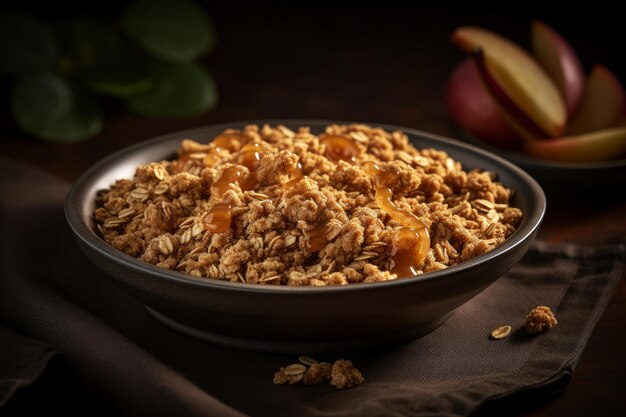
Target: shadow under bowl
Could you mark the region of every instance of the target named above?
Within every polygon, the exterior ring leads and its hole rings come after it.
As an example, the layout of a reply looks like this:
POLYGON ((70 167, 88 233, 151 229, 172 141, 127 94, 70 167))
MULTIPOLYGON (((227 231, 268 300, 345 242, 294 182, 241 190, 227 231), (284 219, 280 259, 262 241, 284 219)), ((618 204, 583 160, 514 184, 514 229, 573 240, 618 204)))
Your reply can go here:
POLYGON ((132 178, 137 165, 173 157, 180 141, 187 138, 206 143, 227 128, 240 128, 249 123, 282 124, 292 129, 309 125, 314 133, 321 133, 327 124, 348 122, 310 120, 266 120, 229 123, 173 133, 131 146, 113 154, 93 166, 74 184, 67 197, 65 205, 66 218, 86 256, 127 292, 143 303, 155 318, 169 326, 191 336, 220 345, 259 351, 304 354, 366 349, 413 340, 438 327, 460 306, 488 287, 520 260, 533 242, 545 212, 546 202, 542 189, 529 175, 513 164, 489 152, 457 141, 402 127, 377 125, 387 130, 403 130, 416 148, 433 148, 445 151, 453 158, 461 162, 465 170, 477 168, 497 173, 499 181, 516 191, 511 204, 523 210, 524 216, 518 230, 500 246, 490 252, 446 269, 413 277, 384 282, 325 287, 293 287, 236 283, 197 278, 181 273, 162 269, 127 255, 108 245, 94 231, 93 214, 97 192, 110 186, 118 178, 132 178))

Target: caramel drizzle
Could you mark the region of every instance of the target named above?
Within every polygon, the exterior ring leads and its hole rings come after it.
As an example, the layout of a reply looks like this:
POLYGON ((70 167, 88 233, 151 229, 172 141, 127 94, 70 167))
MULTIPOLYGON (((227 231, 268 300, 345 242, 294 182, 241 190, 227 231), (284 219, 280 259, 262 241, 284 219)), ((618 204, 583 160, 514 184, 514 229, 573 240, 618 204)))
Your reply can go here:
POLYGON ((309 253, 318 252, 326 246, 327 242, 326 236, 328 223, 326 223, 317 225, 312 229, 305 232, 305 236, 307 243, 309 253))
MULTIPOLYGON (((240 151, 237 160, 238 165, 234 165, 224 169, 219 177, 212 185, 210 190, 212 198, 220 198, 237 184, 242 191, 252 190, 257 182, 255 173, 259 166, 263 151, 262 146, 258 143, 251 143, 248 138, 243 135, 234 133, 228 133, 217 136, 211 143, 209 152, 203 161, 208 165, 212 165, 219 160, 218 155, 223 149, 232 152, 240 151), (244 167, 253 175, 246 175, 244 167)), ((232 217, 231 207, 226 204, 215 204, 209 211, 204 220, 204 229, 216 233, 224 232, 229 230, 232 217)), ((300 162, 296 167, 289 172, 289 181, 282 185, 282 189, 289 189, 305 178, 300 162)), ((314 247, 318 248, 319 244, 314 242, 314 247)))
POLYGON ((241 148, 241 152, 238 158, 238 163, 248 168, 250 172, 255 172, 259 165, 261 158, 262 152, 262 148, 260 144, 256 143, 248 143, 241 148))
POLYGON ((223 170, 219 178, 211 185, 211 197, 220 198, 230 189, 232 189, 235 184, 238 184, 242 191, 246 191, 252 189, 257 181, 250 175, 246 176, 244 169, 239 165, 233 165, 223 170))
POLYGON ((430 238, 426 226, 418 219, 416 215, 406 210, 399 209, 392 201, 392 191, 388 187, 398 175, 397 171, 381 169, 374 161, 368 161, 363 164, 364 171, 376 181, 375 194, 375 199, 378 206, 394 220, 403 225, 394 235, 389 252, 392 262, 390 271, 400 277, 412 275, 416 275, 417 271, 430 250, 430 238))
POLYGON ((225 232, 229 230, 232 218, 232 210, 230 205, 226 204, 215 204, 210 210, 203 220, 205 230, 209 230, 213 233, 220 233, 225 232))
POLYGON ((246 144, 251 140, 246 136, 240 133, 222 133, 213 139, 209 145, 214 153, 219 153, 223 150, 227 150, 231 152, 235 152, 242 148, 246 144))
POLYGON ((283 190, 287 190, 294 186, 306 178, 303 173, 303 168, 300 162, 298 162, 295 168, 291 169, 288 173, 290 179, 281 186, 283 190))
MULTIPOLYGON (((403 225, 394 235, 389 250, 392 264, 390 271, 400 277, 415 275, 430 249, 430 238, 426 227, 413 213, 398 208, 392 201, 392 192, 389 187, 400 173, 393 170, 383 170, 373 161, 366 161, 363 165, 363 170, 376 181, 375 199, 378 206, 394 220, 403 225)), ((254 175, 245 176, 244 165, 253 175, 259 165, 262 154, 262 146, 257 143, 249 143, 249 139, 241 133, 224 133, 216 137, 211 143, 211 150, 204 158, 204 163, 210 167, 219 160, 218 154, 223 150, 240 153, 237 159, 238 164, 225 169, 211 187, 211 197, 221 198, 236 182, 243 191, 252 189, 257 183, 254 175)), ((354 165, 360 152, 356 143, 349 138, 338 135, 324 135, 320 140, 325 146, 324 156, 334 162, 344 161, 354 165)), ((227 204, 215 204, 204 219, 204 228, 214 233, 229 231, 232 218, 232 208, 227 204)), ((317 225, 304 233, 306 238, 309 252, 318 252, 326 246, 327 222, 317 225)), ((303 172, 302 165, 298 162, 297 166, 288 172, 289 180, 280 186, 284 191, 295 186, 306 177, 303 172)))
MULTIPOLYGON (((210 144, 210 151, 204 158, 203 162, 210 167, 219 160, 218 154, 223 150, 227 150, 231 152, 242 151, 238 158, 239 165, 233 165, 223 170, 220 176, 211 186, 210 193, 213 198, 221 198, 228 190, 233 188, 234 184, 238 184, 242 191, 250 190, 256 185, 256 179, 251 175, 246 175, 242 166, 247 167, 251 174, 255 171, 260 160, 261 150, 260 145, 253 143, 248 143, 249 139, 244 135, 236 133, 224 133, 217 136, 210 144)), ((214 233, 220 233, 229 231, 232 219, 232 208, 227 204, 215 204, 204 218, 204 229, 214 233)))
POLYGON ((356 166, 358 154, 360 154, 360 150, 356 143, 351 139, 347 137, 338 135, 327 135, 321 136, 320 141, 325 147, 324 155, 330 160, 336 163, 342 160, 356 166))

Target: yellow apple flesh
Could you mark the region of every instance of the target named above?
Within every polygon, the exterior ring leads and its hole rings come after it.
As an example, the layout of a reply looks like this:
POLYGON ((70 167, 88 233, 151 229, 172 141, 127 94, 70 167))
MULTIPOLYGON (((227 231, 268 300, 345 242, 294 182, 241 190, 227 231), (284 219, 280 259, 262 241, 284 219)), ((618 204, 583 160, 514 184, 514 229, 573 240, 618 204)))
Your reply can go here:
POLYGON ((487 30, 475 27, 463 27, 456 30, 452 36, 452 41, 467 52, 474 52, 477 48, 483 51, 486 66, 507 99, 503 100, 493 95, 499 104, 506 102, 511 105, 503 109, 507 115, 513 118, 534 136, 558 137, 563 131, 566 119, 566 110, 564 102, 555 84, 535 60, 535 59, 516 44, 501 36, 487 30))
POLYGON ((546 140, 526 140, 524 144, 524 151, 531 156, 537 158, 551 161, 570 162, 595 162, 621 158, 626 156, 626 127, 615 127, 617 128, 606 129, 584 134, 546 140))
POLYGON ((612 72, 602 65, 595 65, 592 70, 587 81, 583 97, 578 109, 566 126, 566 135, 576 135, 591 132, 616 126, 620 124, 624 109, 624 91, 619 81, 612 72))

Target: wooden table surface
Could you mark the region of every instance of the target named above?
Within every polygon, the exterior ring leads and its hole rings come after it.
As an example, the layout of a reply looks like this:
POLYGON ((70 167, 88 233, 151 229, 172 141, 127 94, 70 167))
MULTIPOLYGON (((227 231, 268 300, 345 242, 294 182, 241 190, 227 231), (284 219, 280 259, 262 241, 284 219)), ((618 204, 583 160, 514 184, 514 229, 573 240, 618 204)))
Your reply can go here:
MULTIPOLYGON (((265 9, 246 7, 242 11, 235 8, 208 8, 219 35, 218 46, 203 62, 213 75, 219 88, 220 102, 216 109, 200 117, 181 119, 147 119, 129 114, 116 102, 106 102, 106 122, 102 132, 90 140, 74 145, 45 144, 26 137, 18 132, 10 117, 6 84, 0 85, 4 97, 0 106, 0 153, 34 165, 72 182, 91 165, 113 151, 160 134, 203 125, 248 119, 293 118, 337 119, 400 125, 454 137, 443 98, 447 75, 464 56, 447 40, 454 27, 471 24, 495 30, 525 45, 529 43, 528 27, 532 17, 541 17, 561 31, 579 51, 587 71, 594 62, 606 63, 626 84, 626 69, 617 16, 611 10, 599 11, 576 10, 564 16, 527 10, 516 14, 484 9, 402 8, 394 10, 370 8, 337 8, 265 9)), ((626 390, 622 380, 626 372, 626 283, 623 279, 590 340, 572 381, 565 392, 550 398, 526 396, 520 400, 498 403, 479 410, 478 415, 518 415, 523 416, 626 415, 626 390)), ((548 194, 548 211, 539 235, 542 240, 596 244, 626 237, 626 192, 622 189, 611 190, 611 197, 602 194, 573 199, 548 194)))

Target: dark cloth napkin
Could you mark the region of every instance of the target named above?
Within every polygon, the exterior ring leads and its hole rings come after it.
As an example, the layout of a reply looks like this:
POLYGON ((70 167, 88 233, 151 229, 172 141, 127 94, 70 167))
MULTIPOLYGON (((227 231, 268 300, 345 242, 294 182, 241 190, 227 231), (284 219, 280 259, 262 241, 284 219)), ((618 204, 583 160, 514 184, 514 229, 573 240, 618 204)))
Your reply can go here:
POLYGON ((27 387, 37 380, 45 370, 50 360, 59 354, 53 351, 44 343, 23 337, 6 328, 0 326, 0 407, 4 406, 15 392, 20 388, 27 387))
POLYGON ((53 350, 62 354, 83 385, 116 413, 126 415, 227 416, 255 415, 292 416, 465 416, 489 401, 528 391, 551 392, 566 385, 596 324, 623 274, 626 246, 619 244, 590 248, 537 242, 525 258, 495 284, 456 311, 446 323, 428 335, 408 344, 373 351, 320 356, 319 360, 351 359, 367 378, 361 386, 340 391, 327 384, 312 386, 279 386, 272 383, 273 373, 280 367, 297 361, 297 356, 265 354, 229 349, 207 344, 175 332, 153 319, 140 303, 122 291, 83 256, 65 222, 61 205, 69 186, 37 170, 0 157, 0 266, 0 323, 13 331, 0 330, 0 405, 21 385, 34 381, 44 370, 53 350), (552 307, 560 324, 546 333, 530 338, 520 328, 527 311, 540 304, 552 307), (488 337, 491 330, 507 323, 514 328, 510 337, 496 342, 488 337))

